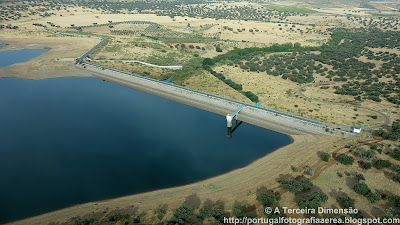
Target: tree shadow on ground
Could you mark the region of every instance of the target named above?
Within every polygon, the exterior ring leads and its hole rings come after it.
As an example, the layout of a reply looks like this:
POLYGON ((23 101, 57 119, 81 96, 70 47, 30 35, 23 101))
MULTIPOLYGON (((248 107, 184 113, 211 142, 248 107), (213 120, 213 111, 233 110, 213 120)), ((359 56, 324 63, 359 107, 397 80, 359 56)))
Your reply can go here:
POLYGON ((197 193, 192 193, 194 194, 189 195, 184 201, 182 205, 185 205, 190 207, 194 209, 199 209, 199 208, 201 204, 201 200, 198 196, 197 193))

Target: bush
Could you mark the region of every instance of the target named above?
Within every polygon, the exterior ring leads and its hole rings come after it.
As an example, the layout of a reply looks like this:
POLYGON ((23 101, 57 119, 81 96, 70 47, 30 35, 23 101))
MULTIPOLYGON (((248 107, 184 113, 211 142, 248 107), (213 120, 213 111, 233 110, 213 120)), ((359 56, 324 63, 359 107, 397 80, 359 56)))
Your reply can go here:
POLYGON ((391 156, 395 159, 400 161, 400 149, 395 149, 391 156))
POLYGON ((320 203, 321 202, 325 202, 328 200, 328 196, 321 191, 314 190, 313 192, 306 196, 306 198, 300 198, 297 203, 299 207, 299 208, 306 209, 304 208, 313 209, 317 209, 321 206, 320 203))
POLYGON ((365 196, 371 192, 371 189, 364 183, 359 182, 355 184, 354 188, 353 188, 356 193, 360 194, 365 196))
POLYGON ((163 209, 156 209, 152 212, 154 212, 154 214, 156 214, 158 219, 161 220, 162 220, 165 215, 165 210, 163 209))
POLYGON ((133 221, 134 223, 138 223, 142 222, 142 220, 140 216, 136 216, 133 221))
POLYGON ((75 224, 79 224, 80 225, 80 224, 87 225, 100 225, 100 222, 93 218, 89 218, 91 219, 86 219, 81 222, 75 221, 75 224))
POLYGON ((117 213, 117 214, 112 215, 108 217, 109 221, 117 221, 128 220, 130 217, 130 215, 128 214, 117 213))
POLYGON ((346 208, 346 209, 351 207, 355 208, 354 207, 355 200, 349 197, 340 197, 336 199, 336 200, 342 208, 346 208))
POLYGON ((366 159, 370 159, 374 157, 375 155, 375 151, 371 150, 368 150, 362 153, 362 157, 366 159))
POLYGON ((309 190, 313 185, 311 181, 307 179, 302 179, 298 181, 293 179, 288 179, 290 180, 278 180, 278 183, 280 183, 280 187, 291 192, 296 193, 297 193, 304 190, 309 190))
POLYGON ((214 63, 212 59, 210 58, 204 58, 202 64, 203 65, 208 65, 209 66, 214 65, 214 63))
POLYGON ((388 167, 392 165, 390 162, 391 161, 385 160, 380 159, 376 161, 375 162, 374 166, 378 169, 380 169, 388 167))
POLYGON ((217 220, 221 219, 223 214, 223 213, 221 209, 213 209, 210 211, 210 215, 216 219, 217 220))
POLYGON ((392 167, 392 170, 398 174, 400 175, 400 165, 394 165, 396 166, 392 167))
POLYGON ((170 220, 165 222, 166 225, 170 225, 175 224, 173 225, 180 224, 184 224, 188 223, 188 222, 193 215, 193 210, 191 207, 184 205, 183 205, 176 209, 175 209, 174 213, 171 219, 170 220))
POLYGON ((397 174, 393 175, 392 180, 396 182, 400 183, 400 175, 395 175, 397 174))
POLYGON ((175 210, 174 215, 175 217, 183 220, 184 221, 188 221, 191 217, 193 214, 193 209, 191 207, 184 205, 181 206, 175 210))
POLYGON ((365 176, 364 178, 363 174, 357 174, 356 177, 358 181, 365 180, 365 176))
POLYGON ((346 165, 352 165, 354 162, 354 158, 351 156, 344 155, 340 155, 338 158, 338 161, 343 164, 346 165))
POLYGON ((314 169, 311 167, 306 167, 305 170, 305 174, 312 176, 314 173, 314 169))
POLYGON ((381 198, 379 194, 370 192, 370 193, 367 194, 366 197, 371 203, 374 203, 380 200, 381 198))
POLYGON ((361 168, 366 170, 372 168, 372 164, 368 162, 369 163, 363 163, 361 166, 361 168))
POLYGON ((265 206, 269 206, 273 205, 274 201, 275 201, 275 197, 274 194, 270 193, 267 193, 263 192, 258 195, 256 199, 261 202, 265 206))
POLYGON ((390 197, 389 197, 388 201, 390 205, 392 205, 394 207, 400 207, 400 196, 394 195, 390 197))
POLYGON ((323 152, 320 154, 321 159, 326 162, 328 162, 330 160, 331 156, 329 153, 323 152))
POLYGON ((252 102, 258 102, 258 96, 253 93, 249 91, 245 91, 247 92, 244 92, 245 96, 249 98, 252 102))
POLYGON ((246 212, 244 211, 247 211, 248 205, 244 204, 243 204, 239 206, 234 206, 232 210, 232 214, 237 218, 247 217, 254 218, 257 216, 256 212, 254 211, 246 212))
POLYGON ((204 220, 205 218, 209 217, 210 213, 211 212, 207 209, 203 207, 201 209, 200 207, 199 213, 199 217, 204 220))

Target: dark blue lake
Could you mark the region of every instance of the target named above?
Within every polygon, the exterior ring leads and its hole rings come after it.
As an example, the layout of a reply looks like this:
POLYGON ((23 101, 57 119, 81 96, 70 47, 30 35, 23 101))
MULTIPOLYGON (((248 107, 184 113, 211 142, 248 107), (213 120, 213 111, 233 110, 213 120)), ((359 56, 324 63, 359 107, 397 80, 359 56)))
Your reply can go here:
POLYGON ((20 219, 76 204, 191 183, 242 167, 278 148, 291 143, 291 137, 247 124, 242 124, 234 133, 232 139, 226 139, 226 119, 221 116, 94 78, 61 78, 36 81, 11 78, 2 78, 0 85, 0 223, 20 219))
MULTIPOLYGON (((32 50, 22 49, 24 50, 20 50, 6 51, 0 52, 0 67, 5 67, 13 64, 27 61, 32 58, 36 57, 45 52, 49 50, 46 49, 32 50)), ((1 48, 4 44, 1 44, 0 47, 1 48)))

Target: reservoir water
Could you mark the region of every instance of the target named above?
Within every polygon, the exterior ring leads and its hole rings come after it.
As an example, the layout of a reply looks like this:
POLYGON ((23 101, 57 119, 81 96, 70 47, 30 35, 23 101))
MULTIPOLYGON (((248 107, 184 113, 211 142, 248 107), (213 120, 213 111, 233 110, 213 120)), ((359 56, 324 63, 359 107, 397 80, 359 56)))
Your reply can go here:
POLYGON ((232 139, 226 139, 226 118, 211 113, 94 78, 59 78, 36 81, 10 78, 1 78, 0 86, 0 223, 7 222, 51 211, 80 203, 105 199, 190 183, 221 174, 244 166, 274 150, 292 142, 289 136, 243 123, 234 133, 232 139))
MULTIPOLYGON (((24 49, 23 50, 19 50, 7 51, 0 52, 0 67, 4 67, 17 63, 24 62, 41 54, 49 50, 45 49, 33 50, 24 49)), ((3 43, 0 47, 0 48, 4 45, 3 43)))

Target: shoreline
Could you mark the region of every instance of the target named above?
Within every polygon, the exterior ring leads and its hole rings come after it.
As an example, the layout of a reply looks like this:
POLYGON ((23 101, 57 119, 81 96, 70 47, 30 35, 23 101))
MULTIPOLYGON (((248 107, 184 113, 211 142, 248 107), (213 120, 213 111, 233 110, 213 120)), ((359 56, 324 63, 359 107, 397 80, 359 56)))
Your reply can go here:
MULTIPOLYGON (((269 181, 271 185, 278 176, 271 177, 269 174, 279 171, 279 173, 285 172, 289 173, 291 169, 287 166, 290 162, 295 163, 297 158, 293 155, 293 159, 285 156, 289 153, 301 155, 304 151, 308 152, 312 145, 319 145, 323 148, 327 148, 326 142, 331 143, 337 141, 338 137, 331 137, 307 135, 289 135, 293 142, 277 149, 252 162, 246 166, 203 180, 179 186, 161 189, 108 199, 79 204, 31 217, 7 223, 5 224, 39 224, 47 222, 52 222, 61 223, 68 222, 71 218, 80 217, 96 212, 108 211, 112 208, 115 209, 128 208, 138 204, 142 210, 149 211, 164 203, 170 206, 174 205, 178 206, 184 201, 186 197, 196 193, 202 199, 206 199, 211 196, 221 199, 221 193, 228 192, 228 197, 223 198, 225 205, 232 205, 235 200, 246 197, 246 192, 250 189, 258 188, 261 185, 265 185, 264 181, 269 181), (269 163, 277 164, 282 160, 287 162, 281 162, 279 167, 278 165, 268 169, 269 163), (233 186, 222 188, 226 183, 233 183, 233 186), (265 173, 255 173, 260 171, 265 173), (235 198, 232 196, 240 196, 235 198)), ((308 155, 308 160, 312 159, 316 154, 308 155)), ((314 151, 318 152, 320 148, 314 151)))

